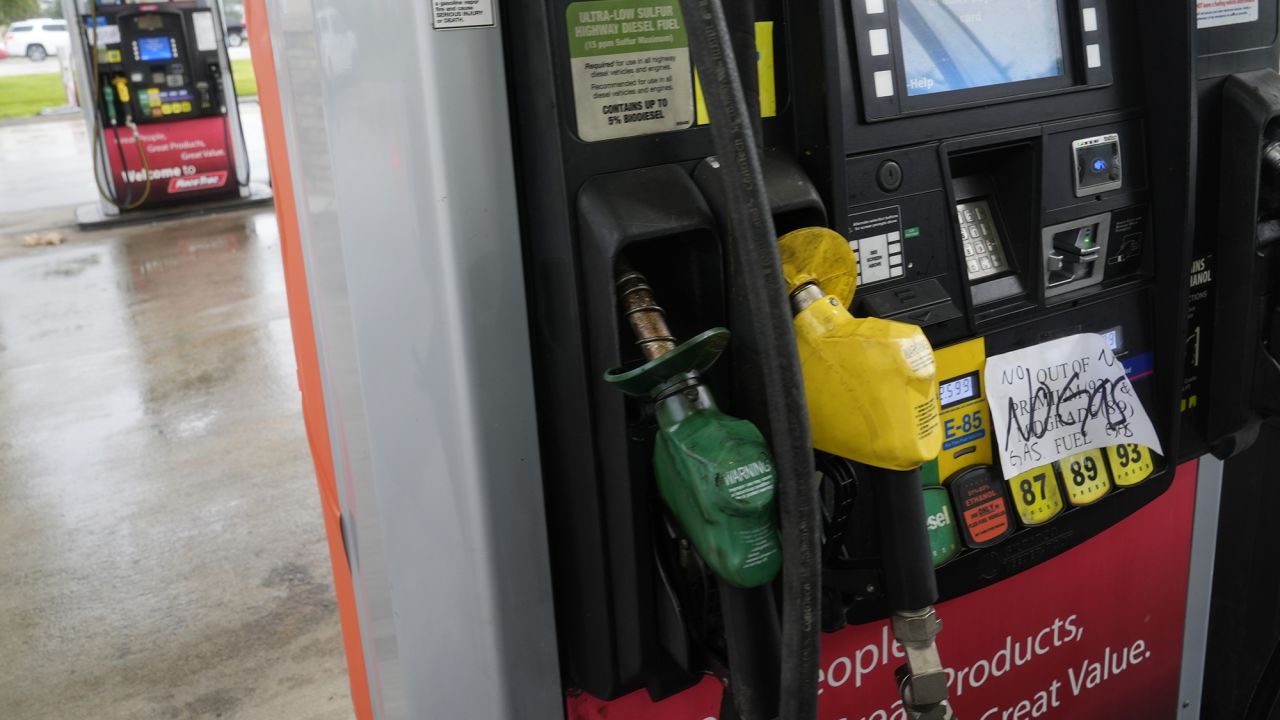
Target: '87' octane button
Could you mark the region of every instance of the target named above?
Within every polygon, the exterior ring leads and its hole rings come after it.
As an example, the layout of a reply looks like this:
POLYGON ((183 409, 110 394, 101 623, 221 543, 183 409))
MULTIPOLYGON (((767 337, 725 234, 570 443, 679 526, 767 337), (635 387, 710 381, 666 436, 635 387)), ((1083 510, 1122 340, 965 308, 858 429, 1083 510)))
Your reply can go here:
POLYGON ((1011 534, 1014 528, 1003 487, 1004 483, 994 475, 991 466, 971 466, 959 472, 948 481, 947 485, 959 516, 960 529, 966 545, 972 548, 986 547, 1001 542, 1011 534))
POLYGON ((1009 479, 1010 491, 1019 516, 1024 525, 1031 526, 1043 524, 1057 516, 1063 509, 1064 503, 1054 468, 1050 465, 1044 465, 1015 476, 1009 479))

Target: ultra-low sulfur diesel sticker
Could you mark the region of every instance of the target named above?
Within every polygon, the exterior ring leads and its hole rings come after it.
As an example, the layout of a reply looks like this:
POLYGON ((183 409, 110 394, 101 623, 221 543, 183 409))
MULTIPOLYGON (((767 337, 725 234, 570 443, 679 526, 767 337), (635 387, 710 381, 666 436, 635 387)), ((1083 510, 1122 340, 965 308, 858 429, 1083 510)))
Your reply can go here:
POLYGON ((691 64, 685 25, 677 0, 598 0, 570 3, 566 12, 569 49, 579 138, 589 142, 686 129, 694 124, 695 111, 691 64))

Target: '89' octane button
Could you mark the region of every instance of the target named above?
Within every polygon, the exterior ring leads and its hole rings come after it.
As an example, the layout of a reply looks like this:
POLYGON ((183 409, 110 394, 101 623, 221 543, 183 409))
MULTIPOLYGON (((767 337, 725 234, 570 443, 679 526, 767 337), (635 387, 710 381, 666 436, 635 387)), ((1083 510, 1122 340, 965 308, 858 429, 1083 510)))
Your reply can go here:
POLYGON ((1024 525, 1031 526, 1043 524, 1057 516, 1063 510, 1064 502, 1056 474, 1052 465, 1044 465, 1015 476, 1009 480, 1010 491, 1020 519, 1024 525))
POLYGON ((1064 458, 1056 463, 1062 478, 1069 502, 1074 506, 1080 506, 1092 504, 1107 494, 1111 488, 1111 479, 1100 450, 1089 450, 1084 452, 1064 458))
POLYGON ((985 547, 999 543, 1009 536, 1014 528, 1002 482, 993 474, 991 466, 972 466, 956 474, 947 484, 955 507, 959 515, 960 528, 965 544, 973 548, 985 547))

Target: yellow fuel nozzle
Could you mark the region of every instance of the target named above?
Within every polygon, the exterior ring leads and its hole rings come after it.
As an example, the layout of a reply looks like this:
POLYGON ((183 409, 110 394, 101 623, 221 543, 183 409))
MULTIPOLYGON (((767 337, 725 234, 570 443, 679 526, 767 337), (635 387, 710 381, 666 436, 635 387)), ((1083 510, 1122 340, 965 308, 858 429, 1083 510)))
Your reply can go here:
POLYGON ((954 718, 948 699, 947 676, 935 640, 942 626, 932 605, 938 598, 918 467, 939 455, 942 437, 936 366, 932 348, 920 327, 877 318, 855 318, 847 308, 856 287, 857 259, 843 236, 826 228, 808 228, 789 233, 780 239, 780 254, 795 317, 794 323, 814 447, 871 467, 886 576, 885 594, 892 610, 893 636, 907 649, 906 664, 896 672, 904 709, 909 718, 954 718))
POLYGON ((115 88, 117 96, 122 103, 128 103, 130 98, 127 79, 122 76, 117 76, 110 81, 115 88))
POLYGON ((827 228, 805 228, 784 235, 779 248, 793 306, 799 355, 809 409, 813 443, 817 449, 871 466, 892 470, 911 470, 938 456, 941 446, 937 376, 932 348, 920 327, 877 318, 854 318, 847 308, 856 287, 856 257, 843 236, 827 228))

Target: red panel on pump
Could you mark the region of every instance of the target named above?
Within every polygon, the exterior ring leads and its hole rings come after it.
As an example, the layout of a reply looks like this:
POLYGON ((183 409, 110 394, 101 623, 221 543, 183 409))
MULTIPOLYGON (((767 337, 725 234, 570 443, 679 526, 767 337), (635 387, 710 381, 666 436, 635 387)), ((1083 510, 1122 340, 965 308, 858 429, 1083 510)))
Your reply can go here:
MULTIPOLYGON (((1170 489, 1138 512, 1094 538, 1053 559, 1005 581, 937 606, 946 627, 939 639, 943 660, 952 668, 951 699, 959 717, 974 720, 1048 720, 1174 717, 1177 707, 1197 462, 1182 464, 1170 489)), ((893 671, 902 661, 885 621, 848 628, 823 637, 820 720, 899 720, 904 717, 893 681, 893 671)), ((571 694, 566 700, 568 720, 714 720, 718 715, 722 689, 716 679, 708 678, 694 688, 655 705, 643 690, 608 703, 583 694, 571 694)))
POLYGON ((103 130, 104 147, 100 150, 106 153, 117 201, 122 204, 141 207, 198 197, 227 195, 238 191, 233 162, 228 151, 228 118, 216 116, 140 125, 137 132, 145 152, 145 166, 132 130, 125 128, 107 128, 103 130), (148 189, 146 180, 147 176, 152 180, 148 189))

